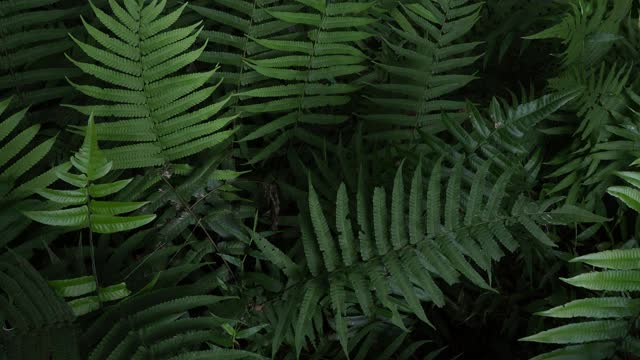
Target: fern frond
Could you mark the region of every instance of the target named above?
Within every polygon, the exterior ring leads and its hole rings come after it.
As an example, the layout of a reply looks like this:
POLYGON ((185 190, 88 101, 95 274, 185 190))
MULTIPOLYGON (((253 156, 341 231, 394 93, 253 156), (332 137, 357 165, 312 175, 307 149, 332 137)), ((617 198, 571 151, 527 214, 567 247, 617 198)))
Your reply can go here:
MULTIPOLYGON (((39 178, 31 178, 29 183, 14 187, 33 166, 42 161, 51 149, 56 139, 55 137, 36 145, 32 143, 40 129, 40 125, 34 125, 19 132, 15 131, 24 119, 28 109, 24 109, 9 116, 0 123, 0 172, 0 181, 9 184, 0 193, 5 200, 18 199, 23 198, 33 193, 41 188, 45 187, 55 180, 55 175, 50 172, 42 174, 39 178), (11 133, 10 141, 3 142, 11 133)), ((7 111, 13 98, 8 98, 0 101, 0 115, 7 111)))
POLYGON ((530 35, 525 39, 546 39, 553 38, 560 39, 566 47, 563 56, 563 62, 566 66, 579 64, 587 67, 595 63, 604 56, 619 38, 617 35, 623 22, 631 10, 631 3, 622 1, 597 0, 589 2, 588 7, 580 3, 570 3, 571 9, 559 23, 534 35, 530 35), (586 39, 597 34, 607 34, 596 41, 586 39))
POLYGON ((243 142, 267 136, 276 138, 268 152, 253 154, 248 163, 256 163, 272 155, 293 138, 306 142, 313 146, 318 146, 307 136, 298 135, 298 126, 302 124, 324 124, 331 125, 343 123, 349 117, 339 110, 351 101, 352 94, 360 87, 349 83, 367 70, 366 56, 358 47, 357 42, 373 36, 365 30, 374 20, 366 15, 366 10, 371 6, 344 7, 342 3, 299 1, 299 6, 293 5, 289 8, 273 6, 262 9, 254 8, 253 18, 270 24, 268 32, 252 20, 246 27, 247 44, 242 47, 244 64, 239 64, 240 76, 245 76, 236 89, 241 100, 235 110, 249 116, 275 114, 274 118, 256 127, 242 138, 243 142), (288 28, 295 29, 291 36, 280 36, 276 34, 288 28), (333 108, 332 114, 325 113, 327 108, 333 108), (284 86, 279 83, 283 80, 288 83, 284 86))
POLYGON ((36 0, 19 2, 3 1, 0 5, 0 33, 2 37, 0 44, 0 91, 16 91, 16 105, 21 107, 40 104, 52 100, 60 99, 70 94, 72 90, 64 84, 65 77, 79 76, 79 72, 57 61, 63 53, 74 45, 66 36, 73 29, 64 27, 63 21, 76 16, 77 8, 67 7, 64 1, 58 0, 36 0))
POLYGON ((535 125, 544 120, 581 94, 582 89, 578 87, 543 96, 539 98, 523 103, 516 101, 512 106, 494 97, 491 102, 487 117, 473 104, 467 104, 467 108, 471 130, 467 130, 463 124, 447 115, 443 117, 442 122, 447 132, 456 139, 456 145, 449 145, 440 138, 431 134, 424 134, 425 141, 430 141, 437 152, 455 162, 464 157, 468 157, 475 168, 479 168, 488 158, 504 172, 510 172, 512 176, 521 176, 527 178, 535 179, 536 169, 539 163, 528 157, 535 153, 534 147, 537 143, 537 137, 532 135, 535 125))
POLYGON ((251 39, 253 38, 271 36, 291 27, 287 23, 274 19, 268 11, 299 11, 303 5, 294 3, 281 5, 273 0, 244 0, 240 1, 216 0, 215 4, 219 6, 218 8, 190 5, 190 7, 207 20, 211 22, 212 30, 204 30, 199 37, 208 40, 212 51, 205 51, 199 61, 212 64, 221 64, 222 68, 221 72, 218 76, 236 92, 242 87, 251 85, 264 80, 263 76, 249 68, 243 61, 265 51, 251 39))
MULTIPOLYGON (((446 113, 457 122, 465 116, 460 112, 466 104, 452 99, 451 94, 463 88, 477 77, 464 73, 464 68, 476 62, 480 56, 472 54, 479 42, 458 42, 457 40, 469 32, 479 18, 481 3, 472 3, 468 1, 460 1, 453 4, 423 0, 405 5, 401 3, 393 13, 395 19, 404 19, 408 22, 404 25, 396 23, 390 26, 390 34, 384 35, 385 45, 398 57, 377 65, 387 74, 388 80, 380 84, 370 84, 378 93, 368 97, 380 110, 362 116, 369 122, 393 126, 401 129, 402 138, 411 138, 415 136, 412 129, 428 129, 434 133, 443 130, 441 122, 441 113, 446 113)), ((386 130, 382 130, 382 134, 370 134, 374 136, 382 136, 386 130)))
MULTIPOLYGON (((303 209, 299 217, 302 230, 302 244, 311 281, 300 279, 293 283, 303 287, 302 295, 288 295, 303 303, 297 317, 295 346, 299 354, 307 336, 310 325, 305 325, 318 310, 316 304, 326 297, 332 308, 340 342, 343 348, 349 347, 349 331, 345 329, 344 312, 347 307, 343 293, 352 291, 364 314, 372 314, 377 302, 390 313, 391 321, 399 327, 404 327, 401 312, 408 311, 429 325, 423 302, 431 301, 439 306, 444 306, 445 298, 439 284, 440 278, 451 284, 459 280, 459 273, 482 289, 493 290, 471 262, 490 272, 492 261, 502 258, 501 244, 512 252, 518 245, 514 233, 517 224, 528 230, 533 238, 538 238, 545 246, 554 245, 552 241, 540 239, 541 226, 551 223, 570 223, 578 221, 601 222, 605 218, 584 216, 581 212, 562 209, 548 210, 549 204, 525 203, 523 198, 505 211, 504 199, 509 176, 504 174, 494 186, 488 187, 486 182, 492 163, 488 160, 472 177, 470 190, 464 186, 461 161, 455 165, 447 185, 444 206, 441 201, 442 194, 441 161, 434 165, 426 195, 422 190, 422 167, 418 166, 410 183, 410 199, 407 205, 404 200, 405 189, 404 162, 396 171, 389 205, 384 187, 376 187, 371 195, 367 190, 362 176, 357 190, 356 213, 352 215, 346 184, 340 185, 336 198, 335 227, 331 226, 330 215, 322 209, 322 204, 310 177, 307 209, 303 209), (353 229, 359 229, 358 237, 354 236, 353 229), (421 225, 426 216, 426 229, 421 225), (426 215, 421 209, 427 209, 426 215)), ((285 254, 261 240, 259 246, 269 260, 284 271, 290 272, 292 260, 285 254)))
MULTIPOLYGON (((142 215, 125 217, 116 215, 133 211, 145 205, 145 202, 121 202, 99 201, 93 200, 91 194, 96 192, 94 182, 103 177, 111 170, 113 163, 107 160, 98 145, 97 133, 92 115, 88 124, 84 141, 79 151, 70 159, 71 163, 81 174, 73 174, 64 172, 58 177, 79 189, 73 190, 57 190, 45 189, 38 193, 44 197, 65 207, 71 205, 78 205, 72 208, 53 210, 31 211, 24 212, 25 215, 34 220, 48 225, 85 228, 97 233, 111 233, 129 230, 144 226, 155 219, 156 215, 142 215)), ((123 182, 100 184, 98 195, 104 195, 123 187, 123 182)), ((131 180, 125 180, 126 184, 131 180)))
MULTIPOLYGON (((564 325, 523 338, 522 341, 530 341, 563 344, 573 344, 594 343, 590 345, 581 345, 562 349, 538 356, 537 359, 551 358, 556 355, 582 354, 588 351, 598 354, 603 358, 612 354, 618 350, 625 352, 633 352, 633 341, 630 336, 637 326, 637 321, 640 311, 638 299, 621 296, 579 299, 536 314, 543 316, 565 318, 583 317, 589 319, 608 319, 606 320, 592 320, 564 325)), ((596 291, 605 291, 625 293, 640 291, 640 252, 637 248, 611 250, 575 257, 571 262, 582 263, 606 270, 579 274, 562 280, 571 285, 596 291)), ((609 189, 610 195, 620 197, 619 188, 635 190, 635 172, 625 172, 622 177, 629 180, 634 187, 613 187, 609 189)))
POLYGON ((133 143, 129 145, 119 145, 104 152, 114 161, 114 169, 156 166, 184 158, 222 143, 233 135, 233 130, 220 131, 234 118, 219 121, 211 120, 230 98, 205 106, 199 104, 207 104, 218 85, 205 85, 215 71, 183 75, 175 74, 195 61, 202 55, 205 45, 189 51, 202 29, 198 24, 172 30, 171 26, 178 20, 186 4, 166 15, 161 15, 167 2, 130 4, 124 8, 116 0, 109 3, 114 17, 91 4, 96 17, 115 37, 107 34, 85 22, 84 26, 88 33, 102 48, 95 47, 72 37, 74 41, 87 56, 98 63, 92 64, 69 59, 84 72, 100 80, 108 87, 81 85, 70 82, 77 90, 99 101, 99 105, 67 105, 86 115, 116 118, 120 120, 96 124, 98 136, 101 140, 133 143))
POLYGON ((245 351, 222 348, 229 347, 230 342, 222 327, 228 320, 211 314, 195 315, 199 309, 235 299, 231 297, 205 295, 206 289, 193 286, 177 286, 169 288, 153 290, 133 295, 106 310, 83 335, 83 341, 85 348, 90 350, 87 359, 118 359, 122 358, 145 359, 150 357, 167 359, 172 358, 194 359, 215 357, 250 358, 258 358, 256 354, 245 351), (202 351, 202 346, 206 344, 210 351, 202 351))
POLYGON ((41 356, 45 354, 52 359, 80 359, 74 324, 75 317, 71 309, 47 284, 40 274, 24 259, 11 254, 10 260, 0 262, 0 316, 11 331, 4 331, 0 336, 0 345, 5 353, 16 358, 32 358, 41 356), (23 345, 36 341, 41 345, 37 347, 23 345))

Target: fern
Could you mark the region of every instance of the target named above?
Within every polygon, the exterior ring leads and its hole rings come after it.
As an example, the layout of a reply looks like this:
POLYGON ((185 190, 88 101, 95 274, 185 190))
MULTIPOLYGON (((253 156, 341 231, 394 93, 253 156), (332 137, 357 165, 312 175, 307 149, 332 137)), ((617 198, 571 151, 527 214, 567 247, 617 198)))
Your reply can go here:
MULTIPOLYGON (((615 353, 638 355, 640 340, 635 337, 638 319, 640 315, 640 300, 629 296, 629 292, 640 291, 640 249, 616 249, 575 257, 571 262, 584 264, 604 270, 585 273, 561 280, 573 286, 601 292, 619 292, 619 296, 604 296, 576 300, 536 314, 556 318, 585 318, 589 321, 572 323, 541 332, 521 339, 523 341, 528 341, 557 344, 572 344, 564 348, 539 356, 533 359, 548 359, 570 355, 575 357, 588 355, 595 359, 611 358, 615 353), (585 343, 593 343, 586 345, 580 345, 585 343)), ((636 212, 640 212, 640 172, 625 171, 617 174, 632 186, 614 186, 606 190, 609 194, 619 199, 636 212)))
MULTIPOLYGON (((25 126, 25 119, 28 109, 24 109, 11 114, 8 109, 13 98, 8 98, 0 101, 0 116, 7 114, 6 118, 0 121, 0 207, 0 230, 3 235, 0 241, 0 247, 24 245, 16 241, 32 221, 22 215, 19 210, 26 210, 34 208, 42 208, 42 204, 37 204, 27 198, 36 192, 48 186, 56 180, 56 171, 67 171, 71 165, 67 163, 54 167, 47 171, 42 170, 56 141, 56 136, 43 141, 39 139, 42 135, 40 125, 25 126)), ((16 252, 24 256, 29 255, 20 249, 15 248, 16 252)))
POLYGON ((358 90, 358 86, 348 82, 368 69, 365 63, 367 56, 358 48, 357 43, 373 36, 364 28, 375 20, 365 15, 372 4, 344 2, 329 2, 323 1, 297 1, 304 5, 305 11, 300 12, 268 10, 268 14, 277 20, 272 23, 287 24, 295 29, 299 27, 305 31, 292 40, 267 37, 268 33, 252 39, 257 44, 278 54, 265 58, 251 58, 246 60, 247 66, 263 76, 275 80, 275 84, 242 91, 239 96, 254 99, 253 103, 237 106, 238 111, 256 115, 267 114, 278 114, 276 119, 267 122, 243 137, 240 141, 254 140, 267 136, 274 137, 269 146, 251 156, 250 165, 266 159, 294 138, 314 146, 319 145, 312 134, 301 129, 298 125, 337 125, 346 121, 349 117, 337 109, 351 101, 351 94, 358 90), (329 108, 333 109, 330 114, 323 111, 329 108))
POLYGON ((99 309, 103 303, 119 300, 127 296, 131 293, 127 288, 124 282, 106 287, 98 288, 95 276, 85 276, 78 278, 49 281, 49 285, 59 296, 67 298, 76 298, 67 302, 71 308, 75 316, 81 316, 99 309), (96 295, 86 295, 94 292, 96 295))
POLYGON ((469 157, 471 163, 477 168, 485 159, 489 159, 493 162, 504 172, 511 171, 517 176, 524 176, 530 184, 537 179, 537 174, 540 163, 540 151, 536 149, 539 139, 534 135, 536 125, 548 118, 568 103, 580 95, 582 90, 578 87, 568 89, 524 102, 520 102, 514 97, 512 106, 504 100, 493 98, 486 117, 474 104, 467 104, 469 130, 464 123, 460 123, 452 118, 445 116, 442 121, 448 133, 452 135, 456 142, 452 146, 435 135, 427 133, 423 136, 435 151, 455 162, 465 157, 469 157))
POLYGON ((620 37, 618 35, 622 23, 626 18, 632 6, 632 2, 620 0, 581 0, 570 2, 571 11, 557 24, 536 34, 526 37, 528 39, 543 39, 556 38, 561 40, 567 48, 562 55, 564 66, 579 65, 587 67, 598 62, 620 37))
POLYGON ((388 62, 377 64, 388 76, 388 82, 370 85, 375 89, 380 90, 381 95, 367 96, 376 106, 382 106, 382 110, 378 113, 363 116, 368 122, 392 125, 400 129, 392 132, 394 138, 414 138, 411 128, 423 129, 433 133, 443 130, 441 113, 445 113, 457 121, 465 115, 459 112, 465 107, 464 102, 451 100, 451 94, 464 87, 477 77, 464 73, 463 69, 475 63, 480 56, 471 54, 481 42, 457 42, 460 38, 470 31, 478 19, 482 4, 463 1, 456 2, 424 0, 406 5, 402 4, 392 14, 398 23, 390 27, 391 33, 384 41, 391 53, 396 54, 398 58, 392 57, 388 62))
POLYGON ((186 4, 169 14, 161 16, 167 1, 138 2, 130 0, 124 2, 125 8, 117 0, 110 0, 109 5, 116 18, 91 5, 96 16, 115 38, 85 22, 85 30, 103 49, 73 39, 86 54, 101 65, 85 63, 68 58, 84 72, 112 87, 72 84, 79 91, 90 97, 100 101, 101 105, 67 105, 86 115, 93 114, 100 117, 111 117, 119 120, 97 124, 97 133, 101 140, 132 143, 110 149, 105 153, 113 160, 115 169, 155 166, 181 159, 224 142, 232 136, 234 130, 222 130, 233 120, 232 116, 209 121, 227 102, 228 98, 194 109, 211 97, 218 85, 202 87, 216 71, 178 75, 173 74, 192 63, 204 52, 204 46, 195 50, 187 51, 196 40, 201 29, 198 23, 186 27, 168 30, 178 19, 186 4))
MULTIPOLYGON (((3 169, 0 173, 0 194, 3 203, 10 201, 27 197, 35 191, 47 186, 55 180, 55 170, 51 170, 39 176, 30 177, 28 181, 24 181, 24 175, 38 163, 42 161, 51 149, 55 141, 55 137, 36 145, 31 143, 39 132, 41 125, 34 125, 20 132, 15 131, 24 119, 28 109, 24 109, 9 116, 0 123, 0 141, 2 141, 0 151, 0 169, 3 169), (30 145, 30 150, 25 152, 30 145)), ((13 98, 8 98, 0 101, 0 115, 6 112, 13 98)), ((66 168, 62 165, 61 169, 66 168)))
POLYGON ((0 320, 3 324, 4 329, 0 335, 0 347, 2 354, 11 359, 22 359, 49 358, 55 360, 72 360, 79 359, 77 341, 78 337, 74 325, 75 317, 71 309, 48 286, 46 282, 38 272, 25 260, 12 254, 11 260, 0 262, 0 320))
POLYGON ((630 76, 630 68, 626 66, 608 66, 603 62, 598 70, 589 71, 579 68, 572 68, 557 78, 550 80, 550 86, 559 91, 565 91, 570 88, 584 87, 585 91, 576 100, 572 105, 577 111, 577 116, 582 120, 574 133, 580 134, 582 140, 592 138, 601 142, 603 134, 597 130, 616 121, 613 114, 624 111, 624 89, 629 86, 630 76))
POLYGON ((151 190, 145 189, 140 193, 141 178, 136 179, 116 197, 117 201, 144 198, 149 202, 142 209, 159 214, 152 229, 144 229, 120 241, 107 258, 103 278, 110 282, 115 282, 124 277, 130 277, 135 280, 146 279, 146 272, 151 271, 158 276, 158 284, 168 286, 176 284, 194 272, 205 274, 204 270, 211 268, 213 262, 222 261, 219 272, 216 276, 223 278, 231 277, 230 270, 224 262, 237 262, 250 241, 241 224, 243 220, 254 217, 254 209, 246 205, 246 201, 237 195, 238 189, 233 178, 239 175, 231 170, 222 170, 223 156, 213 157, 186 177, 181 177, 179 182, 166 180, 154 186, 151 190), (135 260, 139 253, 145 253, 145 260, 142 264, 135 260))
POLYGON ((521 359, 549 350, 535 359, 626 359, 640 354, 639 252, 637 248, 640 176, 627 165, 640 157, 639 142, 637 59, 640 34, 636 2, 623 0, 215 0, 0 0, 0 93, 0 174, 0 360, 41 359, 331 359, 494 358, 521 359), (571 254, 586 254, 566 264, 571 254))
MULTIPOLYGON (((0 318, 5 323, 5 329, 0 336, 0 347, 5 355, 12 359, 50 358, 55 360, 92 359, 130 359, 219 358, 252 359, 261 357, 246 351, 231 349, 232 343, 221 327, 229 320, 210 315, 192 316, 188 312, 199 308, 230 300, 231 298, 204 294, 206 289, 193 286, 180 286, 171 288, 150 290, 127 298, 116 305, 110 307, 81 334, 71 306, 66 305, 32 266, 20 257, 19 260, 0 264, 0 318), (209 350, 200 350, 206 343, 209 350)), ((50 283, 57 293, 65 296, 82 294, 96 285, 90 277, 50 283)), ((109 296, 108 300, 115 300, 113 295, 122 296, 122 292, 105 289, 101 293, 101 297, 109 296)))
MULTIPOLYGON (((551 329, 520 339, 524 341, 558 344, 569 344, 568 346, 534 358, 539 359, 561 358, 561 356, 588 357, 595 359, 611 358, 618 350, 621 354, 637 354, 639 340, 632 335, 636 326, 637 319, 640 314, 640 302, 621 293, 619 296, 598 297, 576 300, 560 306, 538 313, 538 315, 557 318, 584 318, 588 321, 576 322, 551 329)), ((575 258, 571 261, 611 270, 586 273, 562 280, 571 285, 597 291, 619 292, 638 291, 638 265, 640 260, 637 249, 622 249, 605 251, 575 258)))
POLYGON ((156 215, 119 216, 119 215, 133 211, 145 205, 145 202, 114 202, 99 200, 94 200, 116 193, 126 186, 131 180, 124 180, 108 183, 99 184, 95 182, 106 175, 113 168, 113 162, 108 161, 98 146, 98 142, 93 117, 90 117, 83 145, 80 149, 71 159, 71 163, 81 174, 75 174, 65 171, 57 171, 58 178, 75 187, 75 190, 62 190, 46 189, 38 191, 38 194, 63 207, 74 206, 74 207, 58 210, 28 211, 23 214, 34 220, 48 225, 81 228, 89 228, 91 232, 100 233, 113 233, 138 228, 154 220, 156 215))
POLYGON ((250 68, 243 60, 259 55, 264 57, 265 49, 252 39, 278 34, 292 25, 274 18, 268 12, 273 11, 296 11, 302 8, 302 4, 289 4, 281 5, 275 0, 230 1, 226 0, 215 0, 216 8, 210 6, 206 7, 194 5, 188 6, 211 23, 211 30, 203 30, 198 36, 208 42, 210 51, 205 51, 198 61, 214 65, 219 63, 223 69, 214 75, 213 80, 217 77, 233 91, 239 93, 242 89, 259 83, 267 78, 250 68))
MULTIPOLYGON (((422 169, 419 165, 415 172, 409 190, 409 199, 405 202, 403 166, 398 169, 388 205, 386 191, 379 186, 369 195, 361 180, 357 194, 355 215, 350 212, 351 206, 344 183, 338 191, 335 213, 335 236, 313 186, 309 184, 308 211, 300 215, 304 253, 311 281, 300 281, 300 269, 265 238, 257 236, 254 240, 265 256, 301 286, 287 301, 301 302, 295 320, 288 318, 294 325, 296 352, 300 353, 307 337, 311 338, 309 322, 320 309, 317 303, 324 304, 323 297, 327 295, 332 306, 338 337, 346 353, 348 346, 348 329, 344 316, 349 304, 346 300, 346 293, 355 293, 354 297, 364 314, 371 317, 378 312, 376 302, 390 312, 391 322, 404 329, 401 312, 412 313, 423 321, 429 323, 422 302, 429 301, 438 306, 444 306, 445 297, 435 279, 441 279, 450 284, 457 283, 462 276, 487 291, 494 291, 475 267, 489 272, 492 262, 500 259, 504 254, 503 248, 513 252, 519 245, 513 233, 514 225, 519 224, 544 246, 556 246, 539 225, 577 222, 599 222, 603 219, 572 207, 564 207, 548 211, 549 204, 537 206, 520 198, 506 214, 502 200, 510 177, 506 173, 491 188, 490 196, 486 196, 486 178, 492 162, 487 161, 473 177, 471 188, 467 192, 462 187, 462 164, 458 163, 452 170, 446 189, 442 189, 442 167, 439 162, 434 166, 427 190, 423 190, 422 169), (445 203, 441 203, 443 191, 445 203)), ((280 343, 274 342, 274 355, 280 343)))
POLYGON ((77 9, 63 6, 63 0, 36 0, 32 1, 1 1, 0 6, 0 36, 2 40, 0 44, 0 91, 17 90, 17 101, 20 106, 38 104, 70 95, 71 89, 64 84, 65 77, 77 76, 78 72, 59 61, 63 52, 71 48, 73 44, 67 37, 69 30, 61 21, 77 15, 77 9), (53 86, 42 86, 49 83, 53 86))
POLYGON ((575 112, 579 122, 573 118, 559 117, 553 125, 542 131, 553 136, 579 135, 580 140, 573 140, 565 151, 555 155, 550 161, 552 171, 546 176, 555 179, 554 186, 546 189, 551 194, 556 194, 567 189, 573 194, 569 201, 582 203, 589 208, 603 207, 599 204, 607 187, 612 184, 614 172, 621 169, 630 161, 637 157, 630 142, 634 140, 634 124, 636 115, 628 109, 636 102, 637 98, 631 90, 624 91, 630 84, 631 66, 615 66, 607 68, 607 64, 603 63, 598 70, 586 72, 573 68, 550 82, 551 86, 559 89, 584 85, 585 91, 572 102, 567 108, 575 112), (585 146, 585 141, 589 141, 589 146, 585 146))
POLYGON ((192 286, 177 287, 154 290, 129 298, 108 310, 89 327, 82 338, 83 345, 90 350, 86 358, 91 360, 104 359, 174 359, 227 358, 245 359, 262 358, 247 351, 227 349, 232 346, 222 326, 228 320, 210 315, 193 316, 189 314, 197 309, 233 299, 229 297, 205 295, 204 289, 192 286), (211 344, 206 351, 199 349, 206 343, 211 344))
POLYGON ((486 51, 484 57, 484 68, 491 66, 508 66, 507 61, 513 56, 519 62, 526 63, 531 60, 536 61, 539 59, 526 56, 536 50, 531 45, 531 41, 527 39, 521 39, 536 30, 542 30, 552 16, 565 10, 562 4, 551 1, 534 1, 504 0, 502 1, 487 1, 478 24, 475 28, 486 38, 486 51))

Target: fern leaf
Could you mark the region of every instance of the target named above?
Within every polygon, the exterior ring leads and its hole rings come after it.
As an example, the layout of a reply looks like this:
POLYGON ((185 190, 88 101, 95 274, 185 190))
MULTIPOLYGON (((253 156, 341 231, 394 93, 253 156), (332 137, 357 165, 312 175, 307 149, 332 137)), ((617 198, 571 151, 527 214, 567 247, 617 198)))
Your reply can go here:
POLYGON ((427 225, 426 229, 428 234, 432 234, 437 235, 440 231, 441 217, 440 213, 441 205, 440 207, 441 195, 441 162, 438 160, 433 169, 429 181, 426 206, 427 208, 427 225))
POLYGON ((609 194, 619 199, 624 203, 630 208, 637 212, 640 212, 640 191, 629 187, 621 186, 608 187, 607 191, 609 194))
POLYGON ((420 162, 414 173, 411 184, 409 200, 409 240, 411 244, 415 244, 422 240, 422 237, 424 233, 423 218, 424 214, 423 207, 423 191, 422 168, 422 163, 420 162))
POLYGON ((83 21, 85 28, 89 34, 103 49, 89 45, 72 37, 81 49, 91 58, 107 67, 70 60, 86 73, 116 87, 108 88, 70 83, 86 95, 100 100, 99 104, 87 106, 68 106, 88 115, 92 113, 100 116, 123 118, 127 120, 111 123, 107 122, 97 127, 100 140, 134 142, 134 145, 119 145, 108 151, 113 155, 114 169, 159 165, 189 156, 215 146, 233 135, 233 131, 219 131, 233 119, 217 123, 209 119, 224 106, 224 102, 197 108, 212 95, 217 86, 202 88, 215 71, 184 75, 175 75, 178 71, 192 63, 202 54, 207 43, 195 50, 189 51, 203 29, 197 24, 172 30, 171 26, 177 21, 187 4, 166 15, 162 15, 167 2, 134 5, 125 3, 123 7, 117 0, 110 0, 109 4, 115 18, 92 4, 92 8, 98 19, 115 37, 103 32, 83 21))
POLYGON ((611 250, 580 256, 569 261, 572 262, 582 262, 600 268, 620 270, 629 270, 640 269, 640 249, 618 249, 616 250, 611 250))
POLYGON ((41 211, 33 211, 25 212, 25 215, 30 218, 41 223, 54 226, 66 226, 79 227, 88 225, 88 209, 85 205, 80 207, 77 207, 63 210, 41 211))
POLYGON ((350 266, 357 261, 357 255, 351 220, 349 217, 349 201, 345 184, 343 182, 338 189, 336 205, 336 228, 338 232, 338 240, 343 260, 344 266, 350 266))
POLYGON ((640 271, 630 270, 616 270, 610 271, 595 272, 577 275, 571 278, 562 278, 560 279, 574 286, 586 288, 591 290, 622 291, 640 291, 640 271))
POLYGON ((49 281, 48 283, 59 296, 66 297, 75 297, 87 294, 96 290, 97 287, 95 279, 92 275, 78 278, 61 280, 49 281))
POLYGON ((400 263, 394 252, 390 252, 384 258, 384 263, 389 270, 393 279, 400 289, 408 304, 410 309, 415 313, 418 318, 433 327, 427 318, 425 313, 419 300, 415 293, 405 270, 400 263))
POLYGON ((585 317, 590 318, 617 318, 632 317, 638 314, 640 310, 640 300, 621 297, 604 297, 602 298, 591 298, 576 300, 560 306, 544 311, 537 313, 539 315, 548 317, 563 318, 585 317))
POLYGON ((449 230, 455 229, 459 224, 460 206, 461 180, 462 164, 461 162, 457 162, 452 170, 452 173, 447 185, 445 200, 445 210, 444 217, 445 227, 449 230))
POLYGON ((382 255, 386 254, 391 250, 388 237, 388 225, 387 216, 388 212, 386 202, 386 194, 385 189, 377 186, 374 190, 373 199, 373 227, 375 239, 375 243, 379 254, 382 255))
POLYGON ((266 256, 268 260, 272 262, 276 265, 290 278, 295 278, 300 270, 297 264, 293 262, 290 258, 279 249, 273 245, 266 239, 258 234, 254 233, 253 238, 256 243, 262 252, 266 256))
POLYGON ((394 184, 392 192, 391 211, 391 243, 394 250, 402 249, 408 242, 405 224, 405 210, 404 197, 405 193, 403 181, 404 180, 402 171, 404 163, 402 163, 396 173, 394 180, 394 184))
POLYGON ((531 360, 554 360, 559 359, 574 358, 578 359, 587 357, 604 358, 610 357, 615 350, 615 343, 611 342, 604 342, 602 343, 595 343, 580 345, 572 345, 566 347, 533 357, 531 360))
POLYGON ((316 192, 311 183, 311 179, 309 179, 309 211, 312 222, 318 241, 319 246, 323 256, 325 266, 329 272, 333 272, 339 265, 339 259, 335 243, 331 235, 328 224, 323 212, 316 192))
POLYGON ((295 329, 295 346, 297 355, 299 356, 305 341, 309 327, 308 325, 315 313, 321 292, 319 283, 315 281, 311 281, 305 288, 304 294, 301 305, 295 329))
MULTIPOLYGON (((107 160, 98 145, 97 134, 93 117, 90 117, 86 128, 84 141, 78 152, 71 159, 71 163, 81 174, 72 174, 67 171, 69 167, 65 167, 54 172, 60 179, 78 188, 74 190, 58 190, 46 189, 38 191, 40 195, 63 206, 76 205, 72 208, 42 211, 27 211, 23 213, 28 217, 43 224, 55 226, 78 227, 89 227, 91 231, 99 233, 111 233, 134 229, 147 224, 155 219, 156 215, 142 215, 126 217, 120 216, 113 216, 137 210, 148 203, 146 202, 121 202, 99 201, 93 200, 91 196, 102 197, 119 191, 129 184, 132 180, 126 180, 103 184, 93 184, 94 181, 103 177, 111 170, 112 162, 107 160)), ((77 302, 80 309, 88 310, 93 308, 89 300, 77 302)))
POLYGON ((329 292, 335 315, 336 329, 339 341, 345 354, 348 354, 348 329, 347 322, 344 316, 346 309, 346 295, 344 287, 344 280, 340 277, 335 277, 330 280, 330 288, 329 292))
POLYGON ((529 341, 545 343, 564 344, 572 344, 616 339, 621 338, 626 334, 627 329, 627 325, 626 321, 603 320, 598 320, 566 325, 549 330, 544 331, 534 335, 520 339, 523 341, 529 341))

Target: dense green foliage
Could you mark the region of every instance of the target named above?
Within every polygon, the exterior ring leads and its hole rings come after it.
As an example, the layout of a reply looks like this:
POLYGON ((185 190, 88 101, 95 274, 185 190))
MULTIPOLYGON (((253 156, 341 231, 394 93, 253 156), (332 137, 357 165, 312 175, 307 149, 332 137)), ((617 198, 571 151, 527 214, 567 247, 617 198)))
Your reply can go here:
POLYGON ((640 84, 635 76, 640 48, 640 3, 629 0, 197 0, 0 0, 0 323, 0 360, 29 359, 464 359, 632 359, 640 356, 640 171, 640 84))

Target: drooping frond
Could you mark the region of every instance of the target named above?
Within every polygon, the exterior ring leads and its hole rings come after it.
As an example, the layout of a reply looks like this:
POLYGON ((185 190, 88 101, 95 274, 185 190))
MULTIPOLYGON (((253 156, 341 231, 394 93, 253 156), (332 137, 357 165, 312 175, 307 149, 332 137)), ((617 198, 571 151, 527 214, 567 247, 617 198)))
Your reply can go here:
POLYGON ((125 8, 116 0, 110 0, 109 4, 115 17, 92 5, 93 10, 97 18, 113 35, 108 34, 84 21, 85 30, 101 47, 96 47, 73 38, 82 51, 99 64, 84 63, 68 58, 85 73, 101 81, 105 86, 72 84, 77 90, 98 101, 99 105, 67 105, 87 115, 92 114, 114 120, 96 125, 100 140, 131 143, 124 145, 120 144, 106 152, 116 169, 155 166, 181 159, 224 142, 233 134, 234 130, 223 130, 234 118, 227 117, 211 120, 227 102, 229 98, 215 102, 209 101, 217 86, 204 86, 216 70, 178 75, 178 71, 191 65, 203 53, 205 45, 190 51, 201 30, 200 23, 181 28, 172 29, 172 25, 178 20, 186 4, 169 14, 162 15, 166 1, 138 2, 125 1, 125 8))
POLYGON ((481 42, 461 42, 460 39, 471 30, 478 18, 482 3, 466 1, 442 1, 422 0, 414 3, 402 4, 392 13, 397 22, 390 26, 391 32, 384 41, 390 53, 397 55, 387 63, 377 64, 387 75, 388 81, 370 85, 380 93, 367 96, 380 110, 372 114, 363 115, 365 119, 373 123, 379 123, 394 126, 394 131, 387 135, 396 138, 411 138, 415 136, 414 129, 425 129, 431 132, 442 131, 441 114, 446 113, 456 121, 464 117, 464 102, 452 99, 451 94, 464 87, 477 77, 463 70, 477 61, 480 56, 473 51, 481 42))
POLYGON ((74 187, 74 190, 66 190, 44 189, 37 193, 65 209, 34 211, 23 212, 26 216, 38 222, 49 225, 77 228, 87 228, 96 233, 114 233, 134 229, 145 225, 154 220, 157 215, 119 216, 134 211, 144 206, 147 202, 120 202, 96 200, 118 192, 128 185, 131 179, 117 181, 109 183, 95 183, 99 179, 104 177, 113 168, 113 162, 108 160, 98 146, 97 135, 93 117, 90 117, 82 147, 70 160, 72 165, 80 174, 75 174, 62 170, 55 172, 59 179, 74 187))
MULTIPOLYGON (((616 173, 619 177, 627 182, 630 186, 613 186, 608 188, 607 192, 611 195, 617 198, 627 205, 627 206, 635 211, 640 213, 640 172, 630 171, 621 171, 616 173)), ((632 165, 636 165, 640 164, 640 160, 636 160, 632 165)), ((632 263, 629 265, 633 267, 636 265, 632 263)))

